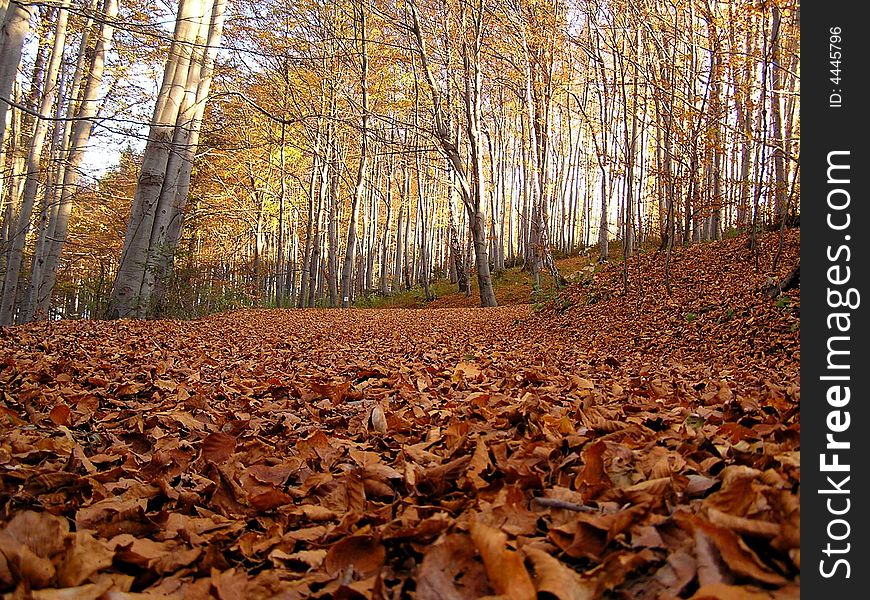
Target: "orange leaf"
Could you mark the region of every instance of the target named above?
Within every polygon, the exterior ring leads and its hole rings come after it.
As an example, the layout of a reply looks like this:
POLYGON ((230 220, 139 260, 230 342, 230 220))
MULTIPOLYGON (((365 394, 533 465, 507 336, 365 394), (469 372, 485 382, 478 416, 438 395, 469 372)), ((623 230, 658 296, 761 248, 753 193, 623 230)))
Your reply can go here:
POLYGON ((272 490, 253 495, 248 498, 250 505, 259 511, 263 512, 274 509, 281 506, 293 503, 293 497, 279 490, 272 490))
POLYGON ((139 393, 142 389, 140 385, 135 383, 126 383, 118 387, 115 393, 118 397, 122 397, 133 396, 139 393))
POLYGON ((226 461, 232 454, 235 448, 236 440, 233 436, 220 432, 215 432, 208 435, 203 441, 201 447, 203 458, 210 462, 219 463, 226 461))
POLYGON ((523 562, 521 555, 514 551, 507 549, 507 536, 503 532, 478 522, 474 522, 470 529, 471 536, 483 560, 488 578, 497 593, 505 595, 513 600, 535 600, 537 596, 535 588, 523 562))
POLYGON ((481 369, 476 364, 467 362, 459 362, 455 368, 454 379, 458 380, 461 378, 468 380, 473 380, 477 378, 481 375, 481 369))
POLYGON ((49 416, 52 422, 58 425, 69 425, 70 421, 71 411, 69 407, 63 404, 58 404, 50 411, 49 416))
POLYGON ((598 441, 585 448, 582 453, 582 458, 584 463, 584 467, 580 474, 576 477, 575 488, 583 494, 584 500, 588 500, 596 497, 604 490, 610 487, 611 483, 609 478, 605 471, 603 461, 603 455, 607 447, 605 441, 598 441))
POLYGON ((589 582, 585 582, 578 574, 556 558, 537 548, 524 548, 523 551, 533 563, 535 574, 535 586, 538 593, 546 593, 560 600, 591 600, 595 598, 595 586, 589 582))
POLYGON ((350 392, 352 382, 348 381, 340 384, 323 384, 311 381, 309 385, 314 392, 322 396, 329 398, 333 405, 337 405, 343 403, 345 399, 352 395, 350 392))
POLYGON ((332 545, 327 552, 324 562, 327 572, 334 576, 352 567, 354 573, 364 577, 375 574, 382 566, 386 555, 386 551, 382 543, 372 535, 362 535, 346 537, 332 545))

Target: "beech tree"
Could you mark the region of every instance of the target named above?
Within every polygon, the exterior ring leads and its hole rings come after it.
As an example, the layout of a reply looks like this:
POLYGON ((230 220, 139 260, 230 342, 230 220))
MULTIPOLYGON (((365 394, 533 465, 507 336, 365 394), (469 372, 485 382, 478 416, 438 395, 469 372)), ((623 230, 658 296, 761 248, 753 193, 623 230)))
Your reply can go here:
POLYGON ((0 0, 0 147, 4 143, 7 124, 7 117, 12 97, 12 91, 21 59, 24 41, 30 30, 33 7, 29 4, 12 0, 0 0))
MULTIPOLYGON (((89 66, 85 62, 89 51, 89 40, 93 17, 88 18, 82 33, 73 79, 69 87, 70 93, 65 114, 74 116, 65 122, 63 129, 57 129, 61 142, 60 154, 64 157, 54 178, 57 185, 48 186, 39 236, 34 255, 27 301, 21 319, 27 322, 37 316, 48 317, 50 302, 56 281, 58 265, 66 240, 72 208, 72 200, 79 178, 79 173, 100 101, 99 93, 103 80, 103 71, 107 53, 111 47, 114 30, 114 20, 118 13, 118 0, 104 0, 102 10, 103 20, 89 66)), ((90 8, 97 6, 94 0, 90 8)))
POLYGON ((461 5, 459 19, 462 26, 460 48, 465 83, 462 90, 465 115, 465 131, 469 146, 469 158, 467 163, 461 155, 457 135, 449 129, 442 101, 443 96, 440 85, 435 76, 423 34, 419 10, 414 0, 409 0, 408 4, 410 13, 412 30, 431 98, 434 119, 433 133, 454 171, 462 199, 468 216, 469 230, 473 239, 475 262, 481 307, 498 306, 493 289, 487 247, 485 221, 483 211, 484 197, 483 144, 481 128, 482 122, 482 88, 481 49, 484 24, 484 6, 481 1, 471 5, 461 5))
POLYGON ((158 309, 179 238, 193 161, 216 53, 222 34, 227 0, 180 0, 173 39, 167 59, 162 83, 156 104, 123 250, 108 312, 109 318, 140 317, 155 313, 158 309))

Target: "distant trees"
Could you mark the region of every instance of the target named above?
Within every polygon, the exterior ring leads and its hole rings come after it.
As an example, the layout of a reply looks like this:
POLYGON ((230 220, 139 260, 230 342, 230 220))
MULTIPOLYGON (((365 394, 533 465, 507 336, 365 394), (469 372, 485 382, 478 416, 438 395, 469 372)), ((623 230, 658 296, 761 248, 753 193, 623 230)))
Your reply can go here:
MULTIPOLYGON (((484 170, 482 101, 482 49, 485 14, 484 2, 469 4, 460 3, 456 10, 459 12, 456 32, 461 60, 464 85, 459 90, 464 112, 464 131, 468 146, 466 159, 459 128, 450 126, 452 121, 444 111, 442 84, 435 77, 434 70, 424 37, 419 10, 414 0, 409 0, 412 29, 432 103, 433 120, 433 133, 455 176, 455 180, 468 215, 469 229, 473 244, 481 307, 497 306, 491 278, 488 252, 486 219, 484 214, 485 198, 485 175, 484 170)), ((450 18, 448 9, 442 18, 450 18)), ((448 78, 447 86, 452 85, 448 78)))
MULTIPOLYGON (((538 283, 543 272, 562 282, 553 258, 596 247, 599 260, 610 260, 615 241, 626 259, 642 244, 655 243, 662 249, 784 222, 799 206, 799 4, 793 0, 753 4, 707 0, 564 0, 491 2, 487 0, 371 0, 286 2, 238 0, 224 36, 225 0, 179 0, 172 37, 147 20, 131 28, 117 22, 118 0, 70 0, 46 6, 4 3, 0 89, 1 156, 0 322, 46 317, 63 304, 51 296, 61 281, 65 294, 84 285, 66 273, 91 271, 94 281, 112 281, 109 316, 155 316, 182 310, 197 312, 244 304, 288 306, 349 306, 362 297, 419 288, 421 297, 432 298, 432 280, 444 277, 487 307, 497 304, 491 279, 507 266, 523 266, 538 283), (122 99, 106 92, 121 82, 106 57, 119 31, 126 49, 147 39, 165 61, 147 141, 130 154, 141 154, 141 169, 117 256, 110 266, 91 264, 67 232, 90 201, 118 187, 80 181, 94 124, 106 106, 122 99), (52 46, 76 49, 59 59, 52 46)), ((93 224, 117 241, 117 225, 93 224)))

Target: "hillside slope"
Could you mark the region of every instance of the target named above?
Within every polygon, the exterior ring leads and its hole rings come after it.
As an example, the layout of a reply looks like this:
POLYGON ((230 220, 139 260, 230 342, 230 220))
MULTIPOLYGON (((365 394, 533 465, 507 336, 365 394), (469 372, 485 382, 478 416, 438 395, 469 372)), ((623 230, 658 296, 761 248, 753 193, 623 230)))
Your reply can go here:
POLYGON ((800 361, 799 338, 800 288, 795 288, 773 300, 761 294, 764 286, 771 281, 780 282, 800 261, 800 230, 786 230, 777 270, 770 269, 779 247, 779 233, 768 233, 759 237, 757 272, 755 254, 750 248, 747 236, 675 249, 670 260, 670 293, 665 284, 665 252, 651 253, 629 259, 629 286, 626 294, 622 263, 612 263, 583 282, 569 286, 543 310, 542 318, 570 330, 575 341, 589 354, 607 354, 631 361, 700 362, 711 366, 726 365, 732 369, 751 368, 796 377, 800 361))

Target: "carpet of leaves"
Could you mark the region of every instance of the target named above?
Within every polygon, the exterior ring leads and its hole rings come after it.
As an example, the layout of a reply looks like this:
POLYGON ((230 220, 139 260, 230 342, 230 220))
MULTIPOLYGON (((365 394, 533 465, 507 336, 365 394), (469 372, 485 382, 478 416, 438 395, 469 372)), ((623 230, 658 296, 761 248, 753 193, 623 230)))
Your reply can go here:
POLYGON ((194 321, 53 322, 0 329, 0 590, 6 597, 46 599, 235 598, 636 598, 757 599, 798 597, 800 513, 798 291, 773 301, 758 293, 768 276, 776 278, 797 262, 799 237, 788 231, 779 271, 766 274, 777 245, 775 234, 761 239, 758 274, 744 238, 675 251, 671 267, 672 295, 663 286, 664 254, 634 258, 626 295, 620 265, 612 265, 573 286, 547 308, 391 310, 247 310, 194 321))

